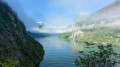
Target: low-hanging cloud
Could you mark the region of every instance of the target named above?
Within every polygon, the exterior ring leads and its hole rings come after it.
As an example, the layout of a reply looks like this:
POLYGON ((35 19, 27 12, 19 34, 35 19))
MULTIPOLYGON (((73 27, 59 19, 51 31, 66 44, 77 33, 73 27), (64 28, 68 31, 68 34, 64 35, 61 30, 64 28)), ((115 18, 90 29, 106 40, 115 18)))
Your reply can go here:
MULTIPOLYGON (((47 19, 45 19, 48 24, 46 25, 49 27, 45 27, 48 29, 49 28, 55 31, 58 31, 56 32, 63 30, 61 29, 65 30, 64 29, 59 27, 67 27, 70 23, 70 22, 75 15, 79 13, 81 13, 80 14, 81 16, 82 17, 78 16, 81 17, 76 20, 81 20, 78 22, 82 21, 81 22, 86 18, 88 17, 88 15, 87 13, 91 12, 90 13, 98 9, 93 10, 95 9, 93 8, 97 8, 98 5, 102 7, 106 5, 103 4, 107 4, 111 2, 111 0, 83 0, 85 1, 81 0, 49 0, 48 7, 46 8, 50 8, 48 10, 50 9, 51 11, 53 7, 55 11, 56 9, 56 13, 52 12, 46 14, 49 14, 45 16, 49 16, 48 15, 52 18, 47 17, 47 19), (59 11, 57 11, 57 9, 62 9, 59 11), (79 12, 84 12, 82 13, 79 12), (71 15, 72 13, 72 17, 71 15), (56 28, 57 27, 59 28, 56 28)), ((19 18, 23 21, 26 26, 27 30, 32 30, 30 29, 40 31, 40 28, 39 30, 37 26, 39 25, 29 16, 25 14, 27 13, 25 13, 23 8, 20 5, 18 1, 20 0, 5 0, 12 8, 17 14, 19 18)), ((39 16, 39 11, 34 15, 38 15, 37 17, 41 17, 41 15, 39 16)), ((92 24, 90 24, 88 27, 95 26, 92 24)), ((85 23, 82 25, 84 26, 87 24, 85 23)), ((98 10, 100 8, 99 6, 98 10)), ((41 29, 42 31, 44 30, 42 29, 41 29)), ((44 20, 43 18, 42 20, 44 20)), ((28 1, 29 3, 29 0, 28 1)), ((44 14, 43 15, 44 17, 44 14)))
POLYGON ((74 26, 74 27, 85 28, 101 27, 116 27, 120 26, 120 11, 119 13, 120 9, 120 0, 116 0, 118 1, 115 1, 107 6, 101 9, 96 12, 92 13, 88 15, 86 16, 88 17, 83 17, 86 15, 83 16, 79 15, 75 18, 73 22, 74 26), (81 19, 81 17, 83 18, 85 19, 81 19))
POLYGON ((60 33, 71 32, 73 30, 71 28, 59 27, 53 26, 55 27, 51 26, 45 26, 41 28, 37 27, 31 29, 38 32, 47 33, 60 33))

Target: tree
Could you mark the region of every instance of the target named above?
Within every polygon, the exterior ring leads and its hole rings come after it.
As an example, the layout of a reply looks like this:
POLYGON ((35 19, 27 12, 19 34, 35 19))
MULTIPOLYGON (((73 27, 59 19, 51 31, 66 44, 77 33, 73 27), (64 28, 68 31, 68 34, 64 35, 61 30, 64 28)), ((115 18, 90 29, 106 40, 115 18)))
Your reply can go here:
POLYGON ((15 60, 7 59, 2 63, 0 63, 1 66, 4 67, 14 67, 19 64, 19 60, 15 60))
POLYGON ((115 64, 119 63, 119 60, 120 54, 116 53, 113 49, 113 48, 112 44, 103 45, 101 44, 97 46, 98 50, 98 51, 93 50, 92 47, 93 49, 92 45, 95 45, 95 43, 91 43, 85 42, 87 46, 86 49, 87 50, 89 51, 84 52, 86 51, 80 51, 78 52, 82 55, 78 57, 80 58, 75 60, 75 65, 79 67, 114 67, 115 65, 115 64))

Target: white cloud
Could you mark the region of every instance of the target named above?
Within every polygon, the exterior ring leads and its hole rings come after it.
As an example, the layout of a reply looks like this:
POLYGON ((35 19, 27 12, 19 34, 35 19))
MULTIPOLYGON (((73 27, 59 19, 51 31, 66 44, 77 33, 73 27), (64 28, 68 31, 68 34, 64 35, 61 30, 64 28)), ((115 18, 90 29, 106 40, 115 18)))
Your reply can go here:
POLYGON ((41 28, 37 27, 31 29, 34 31, 35 31, 43 33, 58 33, 71 32, 73 30, 71 28, 59 27, 47 26, 42 27, 44 28, 41 28))

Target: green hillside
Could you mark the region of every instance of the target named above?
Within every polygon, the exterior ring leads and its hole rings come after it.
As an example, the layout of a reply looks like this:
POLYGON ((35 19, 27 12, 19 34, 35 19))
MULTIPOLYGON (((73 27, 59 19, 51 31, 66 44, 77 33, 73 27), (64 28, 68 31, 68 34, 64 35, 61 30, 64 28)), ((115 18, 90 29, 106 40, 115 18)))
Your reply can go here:
MULTIPOLYGON (((99 43, 104 43, 102 42, 110 43, 116 45, 120 45, 120 28, 118 27, 98 27, 100 28, 96 28, 84 29, 78 29, 81 30, 83 33, 84 31, 84 37, 76 37, 75 40, 86 42, 90 42, 99 43)), ((67 36, 69 39, 71 37, 68 37, 68 36, 72 35, 70 33, 68 34, 69 33, 64 34, 66 33, 58 35, 62 37, 60 38, 63 38, 67 36)))
POLYGON ((44 54, 44 51, 42 45, 36 41, 26 33, 26 29, 22 22, 18 19, 16 15, 11 9, 12 8, 10 8, 4 3, 0 1, 0 66, 5 67, 33 67, 37 66, 42 59, 44 54))
POLYGON ((82 39, 81 37, 77 38, 76 39, 76 40, 85 41, 91 42, 100 43, 104 42, 109 43, 116 45, 120 45, 120 28, 110 27, 104 27, 102 28, 98 28, 86 29, 82 29, 83 32, 85 32, 85 35, 82 39))

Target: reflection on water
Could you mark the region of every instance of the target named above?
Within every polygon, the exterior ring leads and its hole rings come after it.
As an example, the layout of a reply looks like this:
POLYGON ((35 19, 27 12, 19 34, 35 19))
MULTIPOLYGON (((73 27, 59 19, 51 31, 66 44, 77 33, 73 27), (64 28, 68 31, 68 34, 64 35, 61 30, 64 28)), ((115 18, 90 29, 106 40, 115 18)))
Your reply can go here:
POLYGON ((78 57, 79 53, 78 52, 79 50, 83 50, 83 45, 81 44, 80 46, 80 43, 76 43, 75 41, 72 41, 64 39, 60 39, 56 36, 52 36, 50 37, 40 38, 36 38, 36 40, 40 42, 43 46, 45 51, 45 55, 43 60, 40 64, 39 67, 76 67, 73 63, 76 58, 78 57))
MULTIPOLYGON (((43 46, 45 51, 45 55, 42 62, 40 63, 39 67, 76 67, 73 63, 76 58, 80 55, 78 52, 79 51, 84 51, 82 50, 86 51, 84 43, 80 42, 77 42, 73 40, 64 39, 60 39, 56 36, 49 36, 51 37, 40 38, 36 38, 36 40, 40 42, 43 46)), ((114 46, 114 47, 113 49, 119 53, 120 53, 119 47, 118 46, 114 46)), ((116 65, 116 67, 119 67, 120 65, 116 65)), ((97 48, 93 48, 96 50, 97 50, 97 48)))

